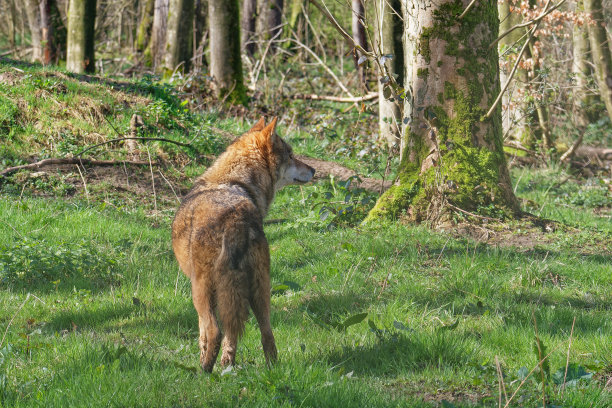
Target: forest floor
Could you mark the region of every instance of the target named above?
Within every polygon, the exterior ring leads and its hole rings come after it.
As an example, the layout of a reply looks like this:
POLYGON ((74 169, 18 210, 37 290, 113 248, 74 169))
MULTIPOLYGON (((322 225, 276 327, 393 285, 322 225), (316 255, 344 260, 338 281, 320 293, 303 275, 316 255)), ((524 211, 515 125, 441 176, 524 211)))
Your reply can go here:
POLYGON ((0 406, 418 406, 429 407, 512 406, 549 406, 604 407, 612 405, 612 220, 610 174, 592 167, 587 177, 555 162, 546 167, 516 166, 511 171, 515 189, 529 217, 512 221, 477 220, 467 214, 437 228, 391 223, 367 227, 359 224, 380 192, 380 184, 393 180, 394 157, 369 140, 377 123, 372 115, 332 103, 311 106, 301 101, 278 113, 258 107, 254 112, 196 109, 196 102, 151 79, 127 80, 82 76, 0 60, 0 171, 48 158, 72 158, 88 147, 130 134, 130 119, 137 114, 144 120, 137 137, 161 137, 187 146, 161 141, 140 141, 130 147, 123 141, 104 144, 81 156, 88 159, 116 161, 117 165, 59 164, 12 172, 0 180, 0 406), (319 178, 311 185, 287 187, 278 193, 265 226, 272 253, 272 321, 281 361, 270 369, 265 366, 256 322, 251 318, 239 347, 236 368, 198 375, 197 316, 191 304, 189 281, 179 272, 170 247, 169 224, 182 195, 226 144, 263 114, 281 113, 280 134, 317 170, 319 178))

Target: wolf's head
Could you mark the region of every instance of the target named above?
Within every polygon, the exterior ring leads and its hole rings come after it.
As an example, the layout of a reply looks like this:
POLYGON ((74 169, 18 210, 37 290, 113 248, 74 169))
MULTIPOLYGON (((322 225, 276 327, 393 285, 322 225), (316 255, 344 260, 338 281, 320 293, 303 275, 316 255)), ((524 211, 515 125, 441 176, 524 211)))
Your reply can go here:
POLYGON ((274 117, 268 125, 265 125, 263 116, 247 133, 254 138, 255 144, 266 160, 273 179, 274 189, 276 191, 287 185, 294 184, 304 184, 311 180, 315 173, 314 169, 296 158, 293 153, 291 146, 275 133, 275 129, 278 117, 274 117))

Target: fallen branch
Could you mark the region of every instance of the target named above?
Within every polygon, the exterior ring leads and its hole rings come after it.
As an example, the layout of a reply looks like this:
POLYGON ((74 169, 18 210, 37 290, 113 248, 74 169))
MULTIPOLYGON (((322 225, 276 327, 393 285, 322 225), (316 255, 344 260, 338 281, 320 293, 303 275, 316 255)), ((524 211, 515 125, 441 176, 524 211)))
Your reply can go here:
POLYGON ((85 164, 101 166, 111 166, 124 163, 135 165, 149 165, 148 161, 129 161, 121 160, 123 161, 107 160, 96 160, 74 157, 72 158, 52 158, 46 159, 33 163, 11 167, 0 171, 0 177, 5 177, 9 174, 24 169, 28 170, 39 169, 46 166, 52 165, 75 164, 85 164))
POLYGON ((507 147, 522 151, 523 151, 530 154, 535 155, 538 153, 534 151, 524 147, 519 142, 513 141, 509 141, 505 143, 504 142, 504 147, 507 147))
POLYGON ((368 101, 378 99, 378 93, 369 93, 365 95, 358 97, 343 97, 323 95, 311 94, 297 94, 292 96, 292 99, 317 100, 321 100, 337 102, 346 103, 351 103, 368 101))
POLYGON ((123 138, 118 138, 99 143, 89 147, 75 154, 75 156, 81 156, 86 152, 103 145, 115 142, 127 140, 139 140, 160 141, 167 142, 181 146, 188 147, 192 147, 191 144, 176 141, 169 139, 164 138, 148 137, 121 137, 123 138))

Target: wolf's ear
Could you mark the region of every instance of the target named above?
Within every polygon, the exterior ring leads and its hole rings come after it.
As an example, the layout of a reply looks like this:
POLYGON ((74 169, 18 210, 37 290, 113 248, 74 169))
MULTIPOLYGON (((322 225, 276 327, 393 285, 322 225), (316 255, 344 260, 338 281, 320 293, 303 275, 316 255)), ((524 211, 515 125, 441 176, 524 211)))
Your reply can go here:
POLYGON ((276 117, 274 117, 270 123, 264 128, 260 131, 264 134, 269 138, 270 138, 273 133, 274 135, 274 132, 278 118, 276 117))
POLYGON ((248 132, 248 133, 252 132, 256 132, 261 131, 264 129, 265 125, 264 117, 262 116, 259 120, 248 132))

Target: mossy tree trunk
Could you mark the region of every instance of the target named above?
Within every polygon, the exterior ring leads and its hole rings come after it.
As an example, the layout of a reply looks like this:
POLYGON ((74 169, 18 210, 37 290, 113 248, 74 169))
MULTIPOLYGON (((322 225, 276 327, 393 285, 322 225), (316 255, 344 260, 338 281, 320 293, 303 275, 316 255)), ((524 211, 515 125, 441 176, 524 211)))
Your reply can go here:
POLYGON ((239 5, 238 0, 209 0, 210 53, 210 71, 213 81, 215 94, 219 98, 225 98, 229 103, 246 104, 246 90, 243 80, 243 74, 240 50, 240 28, 239 5))
POLYGON ((593 24, 588 24, 588 29, 590 44, 595 70, 596 78, 599 89, 600 96, 605 106, 611 121, 612 121, 612 56, 610 50, 610 46, 605 27, 606 23, 604 18, 602 0, 584 0, 584 10, 592 16, 593 24))
POLYGON ((152 27, 153 19, 154 12, 155 0, 145 0, 139 25, 138 26, 135 44, 136 51, 142 52, 145 50, 147 45, 148 45, 152 27))
POLYGON ((78 73, 86 72, 91 73, 95 72, 94 41, 94 32, 96 12, 96 0, 70 0, 68 19, 67 55, 66 68, 70 71, 78 73))
MULTIPOLYGON (((587 26, 575 24, 573 28, 572 38, 573 50, 572 72, 574 76, 575 85, 573 109, 576 122, 579 126, 584 128, 591 122, 596 120, 597 114, 594 110, 596 96, 589 91, 589 81, 592 76, 591 64, 589 55, 590 51, 588 32, 587 26)), ((577 0, 576 5, 576 12, 582 13, 584 10, 583 0, 577 0)))
POLYGON ((375 4, 375 40, 376 54, 384 57, 379 61, 385 68, 382 72, 378 72, 379 107, 379 129, 380 137, 387 141, 388 146, 399 145, 402 124, 400 99, 386 77, 398 75, 396 81, 400 88, 403 84, 404 57, 403 59, 402 36, 401 5, 400 0, 377 0, 375 4))
POLYGON ((168 17, 165 58, 165 74, 169 76, 175 69, 179 69, 184 72, 188 72, 190 67, 190 62, 193 50, 192 46, 193 40, 194 6, 194 0, 170 0, 170 5, 168 17))
POLYGON ((501 108, 497 108, 489 118, 483 118, 500 91, 497 47, 488 47, 497 38, 499 26, 497 3, 492 1, 476 2, 472 8, 462 19, 457 18, 471 1, 467 0, 402 0, 404 24, 405 87, 404 123, 401 148, 403 152, 400 164, 398 181, 379 200, 367 218, 406 218, 417 222, 429 219, 439 219, 452 208, 492 215, 513 215, 519 212, 519 205, 512 189, 502 144, 501 108))
POLYGON ((256 45, 254 41, 254 36, 256 28, 257 8, 257 0, 243 0, 242 18, 242 22, 243 46, 248 55, 252 56, 255 53, 256 45))

